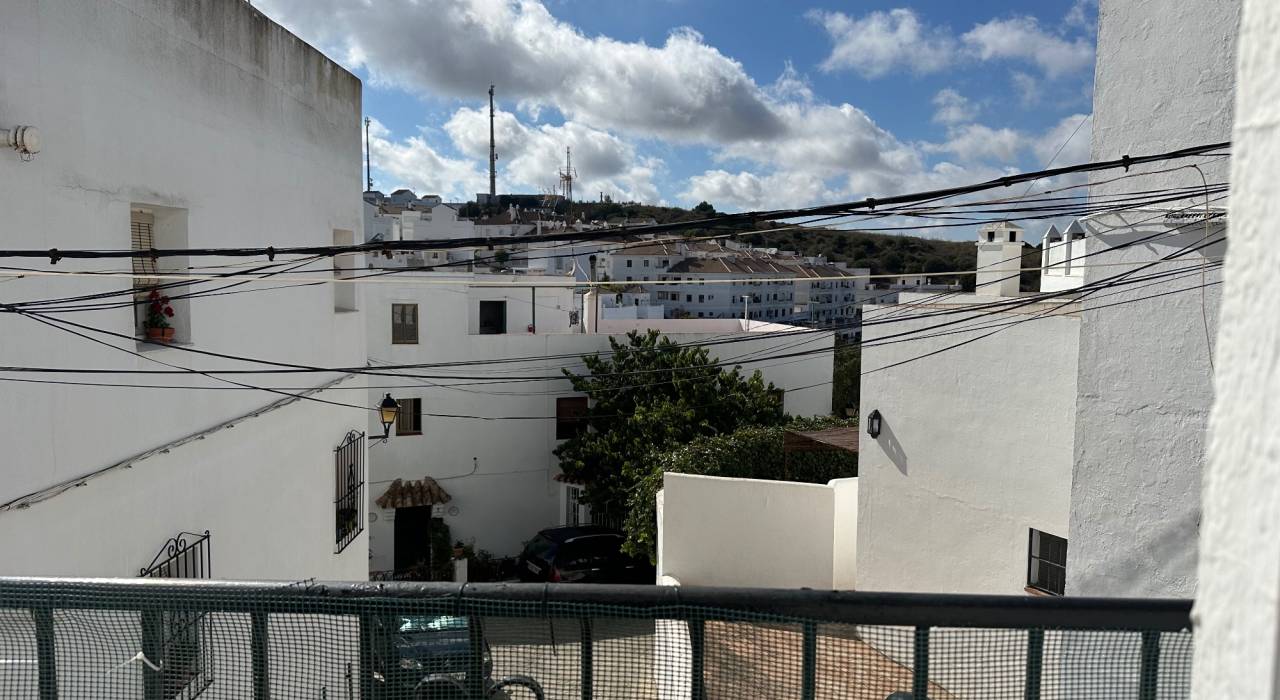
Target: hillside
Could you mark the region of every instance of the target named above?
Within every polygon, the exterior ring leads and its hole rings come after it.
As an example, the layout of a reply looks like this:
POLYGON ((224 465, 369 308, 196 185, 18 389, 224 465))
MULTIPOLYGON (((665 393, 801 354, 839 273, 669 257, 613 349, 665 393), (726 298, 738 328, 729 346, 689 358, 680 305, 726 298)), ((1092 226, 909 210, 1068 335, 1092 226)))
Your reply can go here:
MULTIPOLYGON (((757 247, 773 247, 796 251, 804 255, 825 255, 830 261, 847 263, 850 267, 870 267, 873 274, 934 274, 949 271, 974 269, 977 252, 973 241, 953 241, 907 235, 875 233, 852 230, 813 230, 747 234, 740 237, 741 241, 757 247)), ((704 203, 692 210, 627 203, 574 203, 575 213, 582 212, 588 219, 609 220, 620 218, 652 218, 659 223, 674 223, 699 219, 716 213, 711 205, 704 203)), ((1039 272, 1023 272, 1021 286, 1025 292, 1039 289, 1039 272)), ((1027 247, 1023 267, 1038 267, 1040 260, 1039 247, 1027 247)), ((953 276, 937 275, 939 279, 960 282, 967 291, 973 288, 973 275, 953 276)), ((762 221, 756 228, 776 228, 780 224, 762 221)), ((708 232, 700 229, 687 232, 691 236, 708 232)))

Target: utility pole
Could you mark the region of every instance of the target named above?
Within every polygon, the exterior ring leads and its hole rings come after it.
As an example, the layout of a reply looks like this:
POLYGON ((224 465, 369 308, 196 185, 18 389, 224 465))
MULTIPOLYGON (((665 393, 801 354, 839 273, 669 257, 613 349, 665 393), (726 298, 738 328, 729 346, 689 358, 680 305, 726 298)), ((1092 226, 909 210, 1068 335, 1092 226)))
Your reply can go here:
POLYGON ((373 181, 371 175, 371 164, 369 148, 370 141, 369 138, 369 129, 371 120, 367 115, 364 119, 365 130, 366 164, 366 180, 367 182, 366 191, 373 191, 373 181))
POLYGON ((496 204, 496 146, 494 126, 495 119, 494 96, 494 85, 491 84, 489 89, 490 123, 489 175, 489 187, 490 205, 496 204))

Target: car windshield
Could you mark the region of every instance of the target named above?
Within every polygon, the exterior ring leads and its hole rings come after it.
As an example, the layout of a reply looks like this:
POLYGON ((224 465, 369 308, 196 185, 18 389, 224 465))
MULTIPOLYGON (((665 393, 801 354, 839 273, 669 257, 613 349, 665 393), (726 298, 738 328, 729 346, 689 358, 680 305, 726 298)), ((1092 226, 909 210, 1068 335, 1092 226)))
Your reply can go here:
POLYGON ((467 621, 466 617, 448 616, 401 616, 398 631, 402 633, 431 632, 454 630, 467 630, 467 621))

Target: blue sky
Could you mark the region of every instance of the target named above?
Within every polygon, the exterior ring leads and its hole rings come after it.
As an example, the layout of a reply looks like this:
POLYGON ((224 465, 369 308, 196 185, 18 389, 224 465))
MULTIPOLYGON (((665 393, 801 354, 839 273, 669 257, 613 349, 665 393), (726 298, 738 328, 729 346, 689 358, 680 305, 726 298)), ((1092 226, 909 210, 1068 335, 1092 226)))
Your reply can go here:
MULTIPOLYGON (((261 9, 364 79, 365 112, 376 121, 372 149, 375 185, 386 192, 401 185, 460 201, 487 189, 487 86, 496 83, 499 109, 499 191, 535 191, 553 187, 566 145, 574 149, 581 198, 599 196, 689 206, 705 198, 722 211, 797 206, 963 183, 1042 166, 1091 112, 1095 0, 860 2, 739 2, 713 0, 263 0, 261 9)), ((1057 164, 1087 161, 1090 133, 1087 122, 1057 156, 1057 164)))

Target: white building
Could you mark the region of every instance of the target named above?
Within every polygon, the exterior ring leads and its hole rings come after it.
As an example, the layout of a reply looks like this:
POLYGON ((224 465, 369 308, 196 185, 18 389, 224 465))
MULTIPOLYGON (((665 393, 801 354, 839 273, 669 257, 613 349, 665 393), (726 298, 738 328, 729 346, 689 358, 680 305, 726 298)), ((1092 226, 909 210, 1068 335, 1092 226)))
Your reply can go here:
POLYGON ((898 305, 867 305, 863 321, 861 421, 865 427, 874 411, 882 424, 878 436, 863 436, 860 449, 857 554, 858 588, 868 590, 1020 594, 1030 586, 1060 591, 1061 571, 1050 564, 1038 565, 1042 580, 1029 581, 1030 552, 1039 540, 1067 537, 1076 398, 1076 366, 1081 325, 1079 304, 1066 300, 1035 301, 1001 312, 975 305, 1017 301, 1022 230, 1012 226, 993 226, 978 231, 977 264, 981 275, 971 295, 901 292, 898 305), (998 323, 1008 324, 1000 333, 986 337, 998 323))
MULTIPOLYGON (((1092 215, 1046 235, 1042 291, 1059 292, 1184 268, 1187 273, 1029 306, 1007 306, 984 318, 987 330, 955 324, 906 341, 863 349, 862 411, 880 411, 885 425, 878 440, 862 442, 860 471, 858 578, 861 588, 1014 593, 1021 583, 1070 595, 1123 596, 1190 596, 1194 591, 1201 476, 1208 414, 1212 401, 1213 353, 1221 274, 1213 264, 1225 253, 1225 218, 1199 198, 1092 215), (1045 306, 1054 310, 1043 318, 1032 318, 1045 306)), ((1137 6, 1117 0, 1102 3, 1095 99, 1093 160, 1103 160, 1228 140, 1231 122, 1232 47, 1235 39, 1238 3, 1224 3, 1214 10, 1183 0, 1137 6), (1195 13, 1196 38, 1187 38, 1188 13, 1195 13), (1176 45, 1179 61, 1160 61, 1176 45)), ((1016 258, 1021 255, 1020 235, 1011 226, 980 229, 978 292, 1016 303, 1016 258)), ((1182 160, 1133 167, 1124 180, 1099 172, 1089 193, 1107 196, 1202 184, 1200 175, 1182 160)), ((867 341, 911 330, 924 331, 940 322, 908 311, 881 325, 868 311, 867 341)), ((1226 180, 1226 158, 1197 160, 1209 183, 1226 180)))
MULTIPOLYGON (((359 189, 361 86, 358 79, 241 1, 182 2, 23 0, 6 5, 0 29, 0 111, 6 123, 36 126, 44 146, 28 163, 11 150, 0 153, 0 248, 75 249, 346 245, 362 240, 359 189)), ((345 469, 363 454, 362 444, 340 465, 334 453, 350 432, 367 429, 366 386, 361 377, 328 372, 238 376, 242 384, 290 387, 284 396, 178 371, 168 375, 79 376, 79 380, 205 388, 145 389, 21 383, 14 379, 67 380, 69 376, 5 373, 0 418, 8 453, 0 463, 0 574, 135 577, 179 532, 210 533, 212 576, 231 579, 363 579, 367 573, 367 537, 362 531, 363 474, 345 469), (334 502, 351 494, 352 512, 334 502)), ((172 297, 174 344, 146 343, 133 303, 152 285, 175 283, 163 275, 268 264, 264 259, 138 257, 133 277, 29 276, 0 282, 5 301, 12 304, 86 294, 116 294, 95 310, 47 314, 49 322, 74 321, 104 345, 15 313, 0 314, 5 365, 133 371, 262 369, 264 365, 201 354, 206 352, 318 367, 361 367, 365 361, 364 321, 355 285, 339 284, 264 290, 255 282, 226 295, 201 295, 226 285, 199 281, 165 290, 172 297)), ((37 269, 70 273, 120 268, 121 260, 31 261, 37 269)))
MULTIPOLYGON (((409 273, 368 289, 369 358, 372 365, 473 362, 485 364, 422 370, 430 379, 376 379, 371 382, 370 401, 390 392, 400 403, 404 415, 387 442, 370 448, 371 570, 404 569, 420 552, 422 522, 431 516, 430 503, 383 509, 375 503, 395 481, 436 484, 450 499, 434 512, 450 528, 452 537, 499 555, 514 555, 537 530, 565 522, 571 487, 557 481, 558 460, 551 452, 572 433, 585 398, 574 393, 560 368, 584 372, 580 356, 609 351, 609 336, 653 327, 677 342, 731 341, 712 347, 712 355, 726 361, 741 361, 745 372, 761 369, 765 379, 784 391, 784 410, 797 416, 829 413, 832 354, 827 351, 777 364, 766 359, 798 341, 784 333, 791 327, 737 320, 690 320, 583 318, 581 299, 572 292, 571 279, 524 275, 409 273), (552 381, 527 381, 528 377, 554 377, 552 381)), ((829 333, 807 338, 805 348, 831 348, 833 341, 829 333)))

